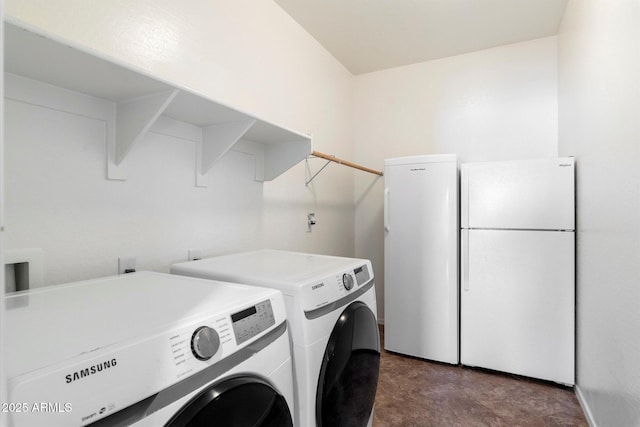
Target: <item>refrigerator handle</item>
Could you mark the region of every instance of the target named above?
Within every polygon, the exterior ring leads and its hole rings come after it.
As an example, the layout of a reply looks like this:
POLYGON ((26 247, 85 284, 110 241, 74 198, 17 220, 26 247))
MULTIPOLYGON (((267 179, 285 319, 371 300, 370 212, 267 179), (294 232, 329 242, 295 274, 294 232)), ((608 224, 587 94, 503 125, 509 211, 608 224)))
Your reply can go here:
POLYGON ((469 241, 469 230, 463 229, 461 232, 461 250, 460 254, 461 258, 461 282, 462 288, 465 292, 469 290, 469 241))
POLYGON ((389 226, 389 189, 385 187, 384 194, 384 209, 383 213, 384 219, 383 218, 384 224, 384 229, 385 233, 390 231, 389 226))

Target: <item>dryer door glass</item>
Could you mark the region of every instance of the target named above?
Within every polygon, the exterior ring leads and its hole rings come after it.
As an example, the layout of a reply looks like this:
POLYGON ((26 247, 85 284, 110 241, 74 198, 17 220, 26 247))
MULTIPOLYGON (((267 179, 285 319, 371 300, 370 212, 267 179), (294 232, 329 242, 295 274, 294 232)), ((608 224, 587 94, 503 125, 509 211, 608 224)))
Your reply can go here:
POLYGON ((377 386, 380 362, 380 350, 378 326, 374 315, 367 305, 358 301, 349 305, 340 316, 330 336, 321 367, 316 396, 316 419, 318 427, 351 426, 355 427, 366 426, 372 412, 377 386))
POLYGON ((257 378, 245 377, 236 377, 208 388, 195 397, 168 423, 165 427, 180 427, 184 426, 195 427, 227 427, 231 426, 244 427, 293 427, 290 410, 284 397, 277 392, 267 383, 257 378))

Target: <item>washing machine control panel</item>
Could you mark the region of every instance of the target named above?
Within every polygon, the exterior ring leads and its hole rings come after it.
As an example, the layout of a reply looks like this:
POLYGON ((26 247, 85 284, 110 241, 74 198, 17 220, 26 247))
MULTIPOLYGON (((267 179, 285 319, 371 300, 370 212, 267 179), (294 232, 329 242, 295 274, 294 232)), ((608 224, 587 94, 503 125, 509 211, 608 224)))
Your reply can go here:
POLYGON ((200 360, 207 360, 214 356, 220 347, 220 338, 217 332, 212 328, 207 326, 203 326, 196 329, 191 338, 191 349, 194 356, 200 360))
POLYGON ((270 300, 265 300, 255 305, 238 312, 231 315, 232 325, 237 344, 239 345, 255 336, 275 324, 275 319, 273 309, 270 300))
POLYGON ((215 363, 239 350, 246 345, 250 345, 251 340, 256 338, 274 328, 276 324, 284 322, 286 317, 283 298, 281 294, 264 299, 254 299, 253 303, 248 303, 230 310, 221 312, 170 332, 168 339, 169 347, 168 354, 173 378, 181 379, 189 376, 215 363))

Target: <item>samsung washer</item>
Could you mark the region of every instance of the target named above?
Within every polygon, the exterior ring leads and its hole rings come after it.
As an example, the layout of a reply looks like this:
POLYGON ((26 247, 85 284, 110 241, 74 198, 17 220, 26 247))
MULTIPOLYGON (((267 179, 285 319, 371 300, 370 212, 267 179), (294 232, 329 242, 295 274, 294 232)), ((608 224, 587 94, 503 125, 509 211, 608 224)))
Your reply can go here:
POLYGON ((296 424, 301 427, 371 426, 380 362, 379 336, 376 317, 376 303, 373 270, 368 260, 271 250, 261 250, 174 264, 171 273, 242 283, 279 289, 284 293, 292 341, 296 390, 295 411, 298 416, 296 424))
POLYGON ((283 296, 277 291, 227 283, 212 286, 210 281, 157 273, 142 272, 16 293, 6 298, 6 356, 11 426, 137 426, 253 426, 274 427, 291 426, 293 421, 293 387, 290 349, 283 296))

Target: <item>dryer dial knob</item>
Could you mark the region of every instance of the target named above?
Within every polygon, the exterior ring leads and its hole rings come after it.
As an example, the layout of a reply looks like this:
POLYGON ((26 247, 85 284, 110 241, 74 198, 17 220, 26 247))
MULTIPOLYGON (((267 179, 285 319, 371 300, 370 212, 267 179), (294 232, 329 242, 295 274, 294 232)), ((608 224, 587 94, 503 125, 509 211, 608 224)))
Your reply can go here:
POLYGON ((350 274, 346 273, 344 273, 342 278, 343 284, 346 290, 350 290, 352 289, 354 285, 354 281, 352 276, 350 274))
POLYGON ((218 333, 213 328, 206 326, 202 326, 195 330, 191 339, 191 349, 195 357, 200 360, 207 360, 214 356, 220 347, 220 341, 218 333))

